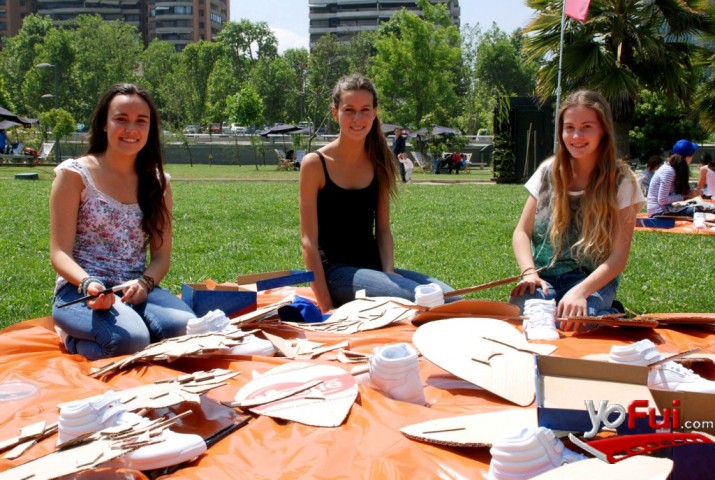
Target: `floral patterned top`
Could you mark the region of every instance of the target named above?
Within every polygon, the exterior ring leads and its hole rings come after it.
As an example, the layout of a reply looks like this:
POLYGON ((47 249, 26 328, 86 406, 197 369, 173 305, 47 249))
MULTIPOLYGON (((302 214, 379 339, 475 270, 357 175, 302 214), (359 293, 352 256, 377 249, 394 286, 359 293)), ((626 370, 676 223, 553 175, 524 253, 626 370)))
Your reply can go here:
MULTIPOLYGON (((102 280, 105 286, 110 287, 141 276, 146 268, 146 257, 145 234, 141 225, 143 214, 138 203, 124 204, 98 190, 95 186, 92 177, 84 164, 77 159, 68 159, 55 168, 55 173, 66 170, 80 174, 85 187, 81 194, 73 253, 74 260, 90 275, 102 280)), ((66 284, 67 280, 58 275, 55 292, 66 284)))

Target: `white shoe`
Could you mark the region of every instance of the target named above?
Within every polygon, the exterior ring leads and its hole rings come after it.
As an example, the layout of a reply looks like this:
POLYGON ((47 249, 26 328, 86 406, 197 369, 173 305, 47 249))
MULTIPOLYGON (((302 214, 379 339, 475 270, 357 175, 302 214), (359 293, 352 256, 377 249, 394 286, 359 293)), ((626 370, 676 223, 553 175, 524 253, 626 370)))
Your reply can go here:
MULTIPOLYGON (((112 427, 138 425, 146 425, 149 420, 127 410, 115 392, 109 391, 102 395, 60 405, 58 446, 82 435, 94 433, 112 427)), ((207 447, 202 437, 194 434, 180 434, 167 429, 162 431, 159 438, 160 442, 144 446, 123 456, 118 459, 122 466, 143 471, 163 468, 192 460, 205 452, 207 447)))
MULTIPOLYGON (((669 361, 650 368, 648 376, 648 387, 660 390, 665 390, 681 392, 715 393, 715 382, 704 378, 674 361, 669 361)), ((663 358, 662 354, 657 350, 655 344, 647 338, 635 343, 623 346, 612 346, 609 356, 609 362, 617 363, 646 366, 663 358)))
POLYGON ((560 337, 555 325, 556 311, 556 304, 555 300, 530 299, 525 302, 523 314, 526 317, 523 322, 523 330, 528 340, 558 340, 560 337))
POLYGON ((560 440, 556 438, 551 430, 544 427, 539 427, 535 429, 526 428, 514 436, 507 437, 493 443, 490 452, 492 457, 487 477, 490 480, 507 480, 528 479, 568 463, 573 463, 587 458, 566 448, 560 440))
MULTIPOLYGON (((230 324, 230 320, 222 310, 212 310, 202 317, 189 320, 187 324, 187 335, 196 335, 211 332, 227 332, 239 330, 236 327, 230 324)), ((217 351, 218 354, 224 354, 229 353, 233 355, 251 356, 255 355, 272 356, 276 353, 276 349, 270 341, 263 339, 251 334, 244 337, 242 343, 230 348, 230 352, 222 351, 217 351)))
POLYGON ((392 399, 423 405, 425 404, 424 392, 421 380, 419 376, 419 369, 417 352, 408 343, 398 343, 375 348, 369 360, 370 384, 392 399))
POLYGON ((705 222, 706 220, 705 216, 705 212, 695 212, 693 215, 693 224, 694 228, 701 229, 705 229, 707 226, 705 222))

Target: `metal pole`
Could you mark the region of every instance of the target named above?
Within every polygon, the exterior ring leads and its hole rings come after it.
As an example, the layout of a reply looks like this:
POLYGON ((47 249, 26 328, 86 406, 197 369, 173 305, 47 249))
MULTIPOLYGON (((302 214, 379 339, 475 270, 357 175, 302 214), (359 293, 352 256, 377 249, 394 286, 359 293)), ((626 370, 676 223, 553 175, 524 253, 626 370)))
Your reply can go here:
POLYGON ((561 26, 559 50, 559 62, 557 79, 556 98, 556 108, 554 114, 554 120, 555 126, 553 151, 555 154, 558 141, 558 118, 560 106, 561 86, 562 66, 564 37, 565 17, 565 6, 566 0, 563 0, 562 5, 561 26))
MULTIPOLYGON (((59 87, 59 66, 56 64, 53 65, 54 69, 54 104, 56 111, 59 107, 59 99, 58 95, 59 87)), ((59 164, 61 160, 60 145, 56 127, 55 129, 55 158, 56 164, 59 164)))

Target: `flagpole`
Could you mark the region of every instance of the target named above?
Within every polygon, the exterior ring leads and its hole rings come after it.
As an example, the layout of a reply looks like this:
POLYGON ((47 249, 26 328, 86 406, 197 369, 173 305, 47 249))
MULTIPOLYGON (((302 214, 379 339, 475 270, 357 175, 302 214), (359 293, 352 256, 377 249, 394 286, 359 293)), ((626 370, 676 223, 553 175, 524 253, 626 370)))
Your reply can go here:
POLYGON ((553 149, 555 154, 558 140, 558 116, 560 107, 561 85, 563 50, 564 37, 565 17, 565 10, 566 0, 563 0, 562 5, 561 28, 560 34, 559 55, 559 63, 557 77, 556 100, 556 108, 554 114, 555 131, 554 134, 554 144, 553 149))

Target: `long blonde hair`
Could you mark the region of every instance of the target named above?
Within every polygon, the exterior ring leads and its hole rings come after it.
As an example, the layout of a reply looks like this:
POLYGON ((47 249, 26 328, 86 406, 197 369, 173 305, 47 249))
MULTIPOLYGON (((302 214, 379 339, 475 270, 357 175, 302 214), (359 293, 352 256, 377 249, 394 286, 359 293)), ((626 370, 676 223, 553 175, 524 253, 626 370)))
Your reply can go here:
MULTIPOLYGON (((396 183, 397 173, 393 154, 383 133, 379 116, 375 115, 372 127, 365 140, 365 147, 367 154, 375 169, 377 175, 380 194, 395 197, 397 192, 396 183)), ((364 90, 370 92, 373 97, 373 109, 378 107, 378 98, 377 91, 373 83, 366 77, 360 74, 353 74, 348 76, 344 76, 339 79, 334 87, 332 94, 333 105, 337 110, 343 92, 347 91, 364 90)))
POLYGON ((554 188, 553 211, 549 233, 549 237, 554 248, 553 262, 557 259, 563 248, 571 248, 574 258, 581 262, 588 259, 594 266, 603 263, 613 250, 613 240, 617 235, 621 227, 618 220, 618 206, 617 195, 620 182, 631 181, 635 187, 636 179, 629 166, 617 158, 613 119, 609 103, 603 96, 596 92, 588 90, 581 90, 573 93, 564 101, 560 109, 557 121, 558 143, 551 175, 554 188), (603 134, 599 146, 599 158, 588 182, 582 198, 580 207, 573 218, 568 192, 570 182, 573 176, 571 158, 562 137, 564 112, 568 109, 579 105, 588 107, 595 111, 601 123, 603 134), (581 225, 579 238, 574 245, 564 247, 562 239, 566 238, 569 224, 574 221, 581 225))

